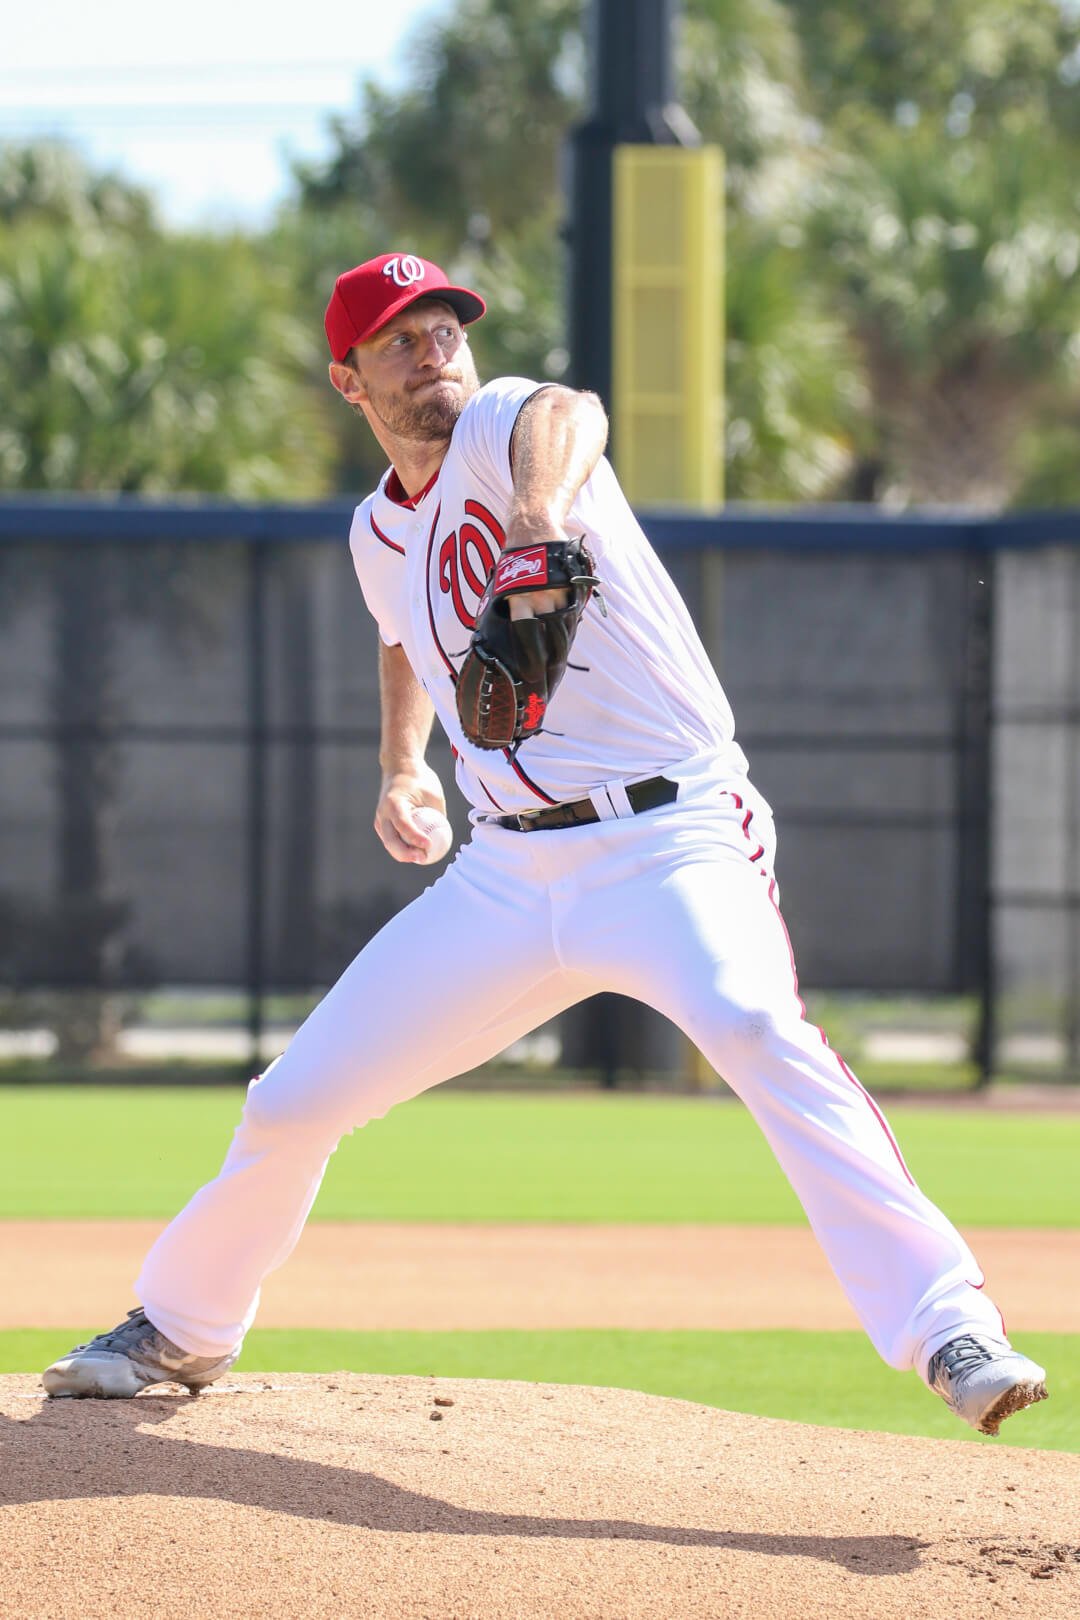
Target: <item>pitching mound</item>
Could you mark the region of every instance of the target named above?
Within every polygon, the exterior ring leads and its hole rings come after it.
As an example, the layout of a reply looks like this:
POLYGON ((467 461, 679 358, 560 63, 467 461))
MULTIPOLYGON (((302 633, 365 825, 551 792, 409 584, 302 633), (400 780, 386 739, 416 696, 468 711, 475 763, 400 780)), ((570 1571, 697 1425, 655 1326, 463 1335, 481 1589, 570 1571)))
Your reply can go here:
POLYGON ((837 1616, 962 1620, 994 1614, 1075 1617, 1080 1611, 1080 1457, 819 1429, 616 1390, 343 1374, 243 1378, 196 1398, 167 1393, 114 1403, 43 1401, 34 1377, 0 1378, 0 1612, 31 1620, 95 1620, 98 1616, 240 1617, 356 1616, 368 1620, 607 1620, 837 1616))

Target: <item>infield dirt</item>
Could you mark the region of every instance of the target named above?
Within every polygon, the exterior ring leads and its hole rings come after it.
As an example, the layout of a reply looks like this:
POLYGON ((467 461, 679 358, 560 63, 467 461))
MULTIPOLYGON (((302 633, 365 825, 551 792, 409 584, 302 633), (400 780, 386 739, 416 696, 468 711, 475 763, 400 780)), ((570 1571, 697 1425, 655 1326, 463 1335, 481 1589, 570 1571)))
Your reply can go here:
MULTIPOLYGON (((267 1280, 259 1316, 260 1327, 441 1330, 597 1328, 658 1329, 853 1329, 859 1326, 808 1227, 441 1225, 312 1223, 286 1266, 267 1280)), ((0 1327, 77 1328, 110 1326, 135 1301, 131 1287, 160 1222, 9 1222, 0 1224, 0 1327)), ((1003 1306, 1011 1331, 1080 1332, 1080 1294, 1061 1280, 1080 1275, 1080 1230, 983 1230, 969 1234, 992 1296, 1003 1306)))

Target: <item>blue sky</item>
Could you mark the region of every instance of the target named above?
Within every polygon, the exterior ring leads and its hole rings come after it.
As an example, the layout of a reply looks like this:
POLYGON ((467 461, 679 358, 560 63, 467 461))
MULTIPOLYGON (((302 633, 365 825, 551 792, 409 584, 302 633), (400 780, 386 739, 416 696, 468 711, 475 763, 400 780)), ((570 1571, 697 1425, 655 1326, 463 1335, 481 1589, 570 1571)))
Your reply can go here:
POLYGON ((169 224, 256 225, 266 219, 287 185, 287 155, 314 157, 325 151, 328 118, 355 109, 358 82, 369 74, 389 83, 400 82, 407 43, 425 23, 450 9, 451 0, 311 0, 287 6, 228 4, 226 0, 185 0, 178 7, 156 7, 139 0, 31 0, 6 15, 0 58, 0 141, 24 141, 44 134, 65 136, 93 161, 113 166, 153 190, 162 216, 169 224))

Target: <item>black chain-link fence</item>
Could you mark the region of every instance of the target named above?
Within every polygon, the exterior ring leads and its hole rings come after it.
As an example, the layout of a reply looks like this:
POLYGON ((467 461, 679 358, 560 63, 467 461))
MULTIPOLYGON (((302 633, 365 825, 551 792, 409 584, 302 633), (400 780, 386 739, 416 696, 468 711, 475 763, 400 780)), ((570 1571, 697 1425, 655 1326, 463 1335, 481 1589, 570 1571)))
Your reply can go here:
MULTIPOLYGON (((219 986, 245 993, 256 1029, 267 993, 325 987, 383 921, 431 879, 387 860, 370 826, 377 784, 376 635, 351 572, 346 506, 286 509, 44 501, 0 504, 0 959, 8 992, 219 986)), ((1050 513, 1025 521, 883 515, 870 507, 789 515, 733 511, 716 520, 655 517, 645 523, 692 608, 729 693, 755 781, 777 812, 780 884, 804 987, 974 996, 980 1008, 975 1055, 989 1073, 1001 1032, 1062 1074, 1080 1067, 1080 516, 1050 513)), ((569 1038, 611 1070, 618 1067, 618 1030, 576 1018, 569 1038)))

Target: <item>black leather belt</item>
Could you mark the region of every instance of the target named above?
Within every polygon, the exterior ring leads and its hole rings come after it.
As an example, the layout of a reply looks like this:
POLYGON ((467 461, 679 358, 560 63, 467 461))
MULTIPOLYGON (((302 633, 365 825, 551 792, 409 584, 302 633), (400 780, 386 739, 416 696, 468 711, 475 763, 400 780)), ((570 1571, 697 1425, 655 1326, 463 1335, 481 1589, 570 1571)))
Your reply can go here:
MULTIPOLYGON (((546 809, 492 818, 491 824, 515 831, 553 830, 599 822, 601 818, 591 800, 587 798, 546 809)), ((626 795, 634 815, 674 802, 678 795, 678 784, 662 776, 627 785, 626 795)))

